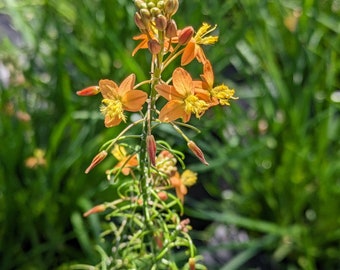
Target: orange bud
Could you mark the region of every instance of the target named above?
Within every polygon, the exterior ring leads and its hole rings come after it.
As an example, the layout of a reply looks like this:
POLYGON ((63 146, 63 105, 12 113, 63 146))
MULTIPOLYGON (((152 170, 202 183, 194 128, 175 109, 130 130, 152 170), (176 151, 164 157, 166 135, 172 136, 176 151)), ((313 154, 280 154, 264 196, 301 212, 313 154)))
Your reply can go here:
POLYGON ((106 206, 103 204, 99 204, 101 205, 98 205, 92 208, 83 214, 84 217, 86 217, 90 215, 95 213, 99 213, 104 211, 106 210, 106 206))
POLYGON ((82 96, 90 96, 98 94, 100 91, 100 90, 99 86, 90 86, 88 87, 83 89, 76 92, 77 95, 82 96))
POLYGON ((94 157, 91 163, 87 169, 85 171, 86 174, 102 161, 106 158, 107 154, 108 154, 107 151, 103 150, 94 157))
POLYGON ((155 241, 158 247, 158 248, 162 249, 163 247, 163 234, 161 233, 155 233, 154 236, 155 241))
POLYGON ((181 30, 178 38, 178 42, 180 45, 184 45, 188 43, 191 39, 193 37, 194 31, 193 27, 192 26, 188 26, 181 30))
POLYGON ((189 258, 189 269, 191 270, 195 270, 196 269, 195 264, 195 258, 189 258))
POLYGON ((155 166, 156 160, 156 150, 157 152, 156 143, 153 135, 147 135, 146 141, 148 154, 149 156, 150 161, 153 166, 155 166))
POLYGON ((159 191, 161 192, 158 192, 158 196, 160 200, 165 201, 168 199, 168 195, 167 192, 163 191, 159 191))
POLYGON ((200 148, 194 143, 196 142, 191 141, 190 140, 187 144, 189 148, 202 163, 206 165, 209 165, 207 161, 205 159, 204 154, 200 148))
POLYGON ((157 40, 156 39, 152 39, 148 41, 148 45, 149 51, 153 54, 158 54, 161 50, 161 46, 157 40))

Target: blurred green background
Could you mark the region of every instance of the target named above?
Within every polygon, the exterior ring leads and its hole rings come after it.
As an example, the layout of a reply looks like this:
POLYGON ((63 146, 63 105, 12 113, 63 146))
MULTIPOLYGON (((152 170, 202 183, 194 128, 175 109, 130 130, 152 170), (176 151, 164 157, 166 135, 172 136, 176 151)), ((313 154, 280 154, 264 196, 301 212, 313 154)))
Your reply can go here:
MULTIPOLYGON (((219 41, 215 46, 206 48, 206 53, 213 64, 216 82, 225 83, 234 88, 240 99, 227 108, 216 108, 199 120, 192 122, 203 131, 198 135, 190 134, 205 152, 210 166, 202 166, 187 152, 189 167, 199 172, 199 184, 191 188, 186 203, 186 215, 192 218, 193 236, 210 269, 340 269, 340 0, 277 0, 273 1, 233 0, 182 1, 176 19, 179 29, 189 24, 197 29, 203 21, 218 25, 219 41)), ((100 242, 99 235, 103 216, 97 215, 84 219, 81 214, 93 205, 110 199, 110 192, 104 176, 105 165, 100 166, 87 175, 83 172, 102 144, 119 132, 119 128, 105 129, 98 108, 101 97, 79 98, 74 92, 89 85, 94 85, 102 78, 109 78, 119 82, 133 71, 139 80, 147 78, 149 65, 143 51, 132 58, 130 54, 136 43, 130 38, 138 33, 132 19, 135 9, 132 1, 122 0, 3 0, 0 6, 0 269, 68 269, 72 263, 97 263, 100 258, 93 246, 100 242)), ((187 67, 198 76, 202 69, 194 63, 187 67)), ((185 142, 175 139, 177 148, 185 150, 185 142)), ((169 138, 167 131, 160 131, 159 137, 169 138)))

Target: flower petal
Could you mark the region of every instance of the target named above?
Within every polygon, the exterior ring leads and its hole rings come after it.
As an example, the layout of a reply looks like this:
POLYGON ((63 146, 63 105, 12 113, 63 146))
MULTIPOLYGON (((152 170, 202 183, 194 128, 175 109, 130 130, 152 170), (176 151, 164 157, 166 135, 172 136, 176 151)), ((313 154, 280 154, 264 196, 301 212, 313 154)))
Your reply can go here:
POLYGON ((147 94, 141 90, 131 90, 127 92, 126 92, 124 96, 122 98, 123 109, 127 111, 134 112, 140 111, 147 98, 147 94))
POLYGON ((214 80, 214 74, 212 68, 212 66, 209 60, 207 60, 204 62, 203 71, 203 75, 202 77, 206 83, 207 83, 211 90, 213 88, 214 80))
POLYGON ((182 68, 176 68, 173 73, 173 84, 176 90, 181 96, 185 98, 186 97, 190 94, 193 94, 194 92, 194 85, 191 77, 189 73, 182 68))
POLYGON ((117 116, 113 117, 113 118, 108 115, 106 115, 105 118, 104 123, 107 128, 119 125, 122 120, 122 119, 117 116))
POLYGON ((188 64, 195 58, 196 54, 196 45, 195 41, 190 41, 186 46, 184 49, 181 59, 181 65, 184 66, 188 64))
POLYGON ((132 53, 132 57, 133 56, 141 49, 145 49, 148 48, 148 39, 144 39, 146 40, 142 40, 135 48, 132 53))
POLYGON ((198 44, 195 49, 196 51, 195 53, 196 59, 199 61, 197 62, 204 63, 208 60, 207 59, 203 50, 198 44))
POLYGON ((170 85, 162 84, 160 85, 158 85, 155 87, 157 92, 162 96, 169 101, 175 99, 183 99, 184 97, 179 93, 177 91, 174 86, 170 85))
POLYGON ((119 89, 118 91, 120 96, 122 96, 128 91, 129 91, 133 89, 136 77, 135 74, 131 74, 123 80, 119 87, 119 89))
POLYGON ((99 81, 99 86, 102 96, 107 99, 116 99, 118 95, 118 87, 116 83, 114 81, 106 79, 104 79, 99 81))
POLYGON ((184 109, 185 109, 185 106, 183 101, 176 100, 172 100, 167 103, 161 110, 159 116, 159 120, 165 122, 170 122, 182 117, 184 122, 190 121, 189 120, 191 115, 186 113, 184 109))

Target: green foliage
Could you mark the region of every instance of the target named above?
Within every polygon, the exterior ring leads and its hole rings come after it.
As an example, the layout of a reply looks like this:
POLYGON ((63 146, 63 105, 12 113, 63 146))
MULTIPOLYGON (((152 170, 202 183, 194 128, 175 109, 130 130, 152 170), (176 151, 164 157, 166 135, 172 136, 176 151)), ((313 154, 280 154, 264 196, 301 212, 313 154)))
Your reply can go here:
MULTIPOLYGON (((234 224, 247 230, 252 239, 263 239, 269 235, 276 236, 276 240, 269 245, 265 245, 252 256, 263 252, 270 253, 276 269, 281 265, 288 265, 304 269, 339 268, 339 221, 337 214, 339 207, 340 146, 338 137, 340 133, 339 114, 339 101, 333 98, 339 94, 340 79, 339 50, 339 8, 331 1, 271 1, 242 1, 224 16, 233 18, 227 27, 231 33, 230 40, 225 42, 229 50, 226 57, 236 69, 238 78, 243 79, 241 85, 235 86, 241 100, 227 112, 228 126, 224 126, 224 113, 218 112, 214 123, 209 123, 209 127, 216 127, 216 133, 210 136, 209 144, 205 150, 211 153, 211 163, 214 168, 214 179, 225 179, 233 191, 222 194, 216 188, 206 187, 216 196, 225 196, 215 214, 208 210, 196 215, 227 224, 234 224), (296 29, 289 29, 285 23, 296 23, 296 29)), ((226 264, 225 269, 237 269, 226 264)), ((205 133, 203 137, 206 141, 209 134, 205 133)))
MULTIPOLYGON (((223 80, 235 89, 240 99, 226 110, 217 109, 203 121, 197 121, 197 126, 203 132, 194 139, 205 152, 210 166, 192 165, 200 174, 199 180, 214 200, 205 199, 204 203, 188 200, 192 208, 188 214, 219 224, 234 225, 248 232, 250 240, 245 243, 225 244, 218 247, 234 251, 237 255, 220 269, 236 269, 257 266, 251 259, 264 254, 270 258, 272 269, 330 269, 339 268, 339 220, 338 215, 340 186, 339 103, 336 96, 340 87, 340 70, 339 5, 337 1, 250 1, 212 1, 183 1, 181 13, 186 14, 200 22, 203 14, 205 20, 218 26, 220 37, 218 45, 206 51, 214 66, 216 80, 223 80), (284 22, 294 24, 297 19, 297 28, 289 30, 284 22)), ((89 85, 96 84, 100 78, 111 78, 113 73, 117 82, 133 71, 139 79, 146 79, 144 66, 148 62, 140 52, 132 59, 129 54, 136 44, 129 38, 138 32, 131 19, 134 12, 133 3, 121 0, 44 1, 7 0, 0 4, 0 13, 9 15, 15 30, 20 34, 22 42, 18 45, 5 36, 0 38, 0 61, 11 71, 9 84, 0 83, 0 136, 1 140, 0 163, 0 269, 40 269, 67 268, 73 262, 96 264, 100 257, 92 247, 99 243, 100 221, 95 215, 85 219, 81 216, 83 212, 110 195, 112 187, 107 187, 99 167, 88 175, 83 173, 104 137, 112 137, 120 131, 115 128, 103 133, 102 119, 98 112, 99 100, 76 98, 75 91, 89 85), (38 148, 44 150, 46 164, 32 168, 26 167, 25 162, 38 148), (24 113, 30 116, 28 122, 24 113)), ((206 230, 199 236, 204 239, 210 238, 210 231, 206 230)), ((188 17, 178 19, 190 24, 188 17)), ((174 137, 176 143, 182 141, 174 137)))

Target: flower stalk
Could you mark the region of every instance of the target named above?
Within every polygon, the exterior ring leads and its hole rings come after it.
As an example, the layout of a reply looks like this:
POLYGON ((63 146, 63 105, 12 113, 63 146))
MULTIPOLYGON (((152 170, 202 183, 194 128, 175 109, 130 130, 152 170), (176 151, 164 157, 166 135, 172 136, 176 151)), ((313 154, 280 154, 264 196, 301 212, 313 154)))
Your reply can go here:
POLYGON ((204 269, 189 233, 191 228, 189 219, 182 219, 184 201, 190 187, 196 183, 198 177, 196 173, 187 169, 184 160, 184 153, 172 148, 170 144, 159 138, 156 127, 161 124, 170 125, 186 141, 188 148, 203 164, 208 165, 203 152, 197 145, 182 129, 183 127, 192 129, 199 133, 199 128, 188 124, 192 116, 201 119, 210 108, 218 105, 229 106, 231 100, 237 99, 234 95, 234 90, 224 85, 215 85, 212 66, 204 52, 203 46, 216 43, 219 37, 211 35, 217 26, 212 27, 205 23, 196 32, 191 25, 178 29, 174 16, 179 9, 179 0, 134 0, 136 10, 133 19, 141 34, 132 38, 139 43, 133 51, 132 56, 141 51, 151 54, 150 70, 146 71, 151 75, 148 80, 138 82, 134 72, 119 83, 109 79, 101 79, 97 86, 89 86, 76 93, 81 96, 90 96, 100 93, 103 97, 100 110, 104 118, 104 127, 109 128, 125 125, 122 131, 114 138, 110 139, 102 145, 101 150, 93 159, 85 172, 89 172, 111 154, 115 160, 110 168, 106 170, 107 179, 115 185, 116 193, 111 202, 102 203, 85 212, 84 217, 105 211, 110 227, 103 234, 113 236, 112 249, 102 251, 108 259, 98 264, 105 268, 120 266, 125 269, 174 269, 178 269, 172 255, 177 247, 184 247, 188 249, 188 269, 204 269), (191 74, 183 67, 195 62, 202 66, 203 73, 198 80, 196 75, 191 74), (181 64, 168 72, 164 73, 177 58, 181 64), (130 113, 141 115, 137 121, 130 120, 130 113), (138 88, 143 85, 148 85, 149 89, 145 91, 138 88), (140 132, 136 131, 139 126, 140 132))

